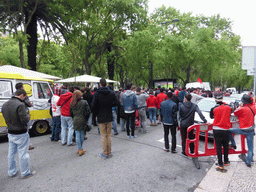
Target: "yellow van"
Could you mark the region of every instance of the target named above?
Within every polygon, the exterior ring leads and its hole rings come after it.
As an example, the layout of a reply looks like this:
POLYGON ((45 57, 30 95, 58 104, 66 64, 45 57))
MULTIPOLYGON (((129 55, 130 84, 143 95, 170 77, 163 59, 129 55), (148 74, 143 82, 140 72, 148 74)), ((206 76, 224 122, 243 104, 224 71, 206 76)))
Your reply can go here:
POLYGON ((30 101, 33 105, 29 108, 31 117, 30 116, 30 121, 28 125, 30 130, 33 134, 38 135, 42 135, 46 133, 50 130, 51 120, 52 122, 51 116, 49 111, 50 109, 50 104, 48 101, 53 94, 52 90, 49 83, 54 81, 47 79, 27 77, 17 73, 0 72, 0 135, 7 135, 7 126, 1 112, 3 103, 9 100, 14 94, 16 90, 15 85, 20 82, 24 83, 24 88, 30 101))

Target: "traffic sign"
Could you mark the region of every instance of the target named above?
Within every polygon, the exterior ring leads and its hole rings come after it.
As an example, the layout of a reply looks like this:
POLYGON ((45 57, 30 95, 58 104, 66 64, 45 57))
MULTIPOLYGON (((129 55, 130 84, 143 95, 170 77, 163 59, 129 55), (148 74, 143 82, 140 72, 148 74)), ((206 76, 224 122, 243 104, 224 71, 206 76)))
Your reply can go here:
POLYGON ((242 69, 246 70, 254 68, 256 68, 256 46, 243 46, 242 51, 242 69))
POLYGON ((247 70, 247 75, 256 75, 256 71, 247 70))

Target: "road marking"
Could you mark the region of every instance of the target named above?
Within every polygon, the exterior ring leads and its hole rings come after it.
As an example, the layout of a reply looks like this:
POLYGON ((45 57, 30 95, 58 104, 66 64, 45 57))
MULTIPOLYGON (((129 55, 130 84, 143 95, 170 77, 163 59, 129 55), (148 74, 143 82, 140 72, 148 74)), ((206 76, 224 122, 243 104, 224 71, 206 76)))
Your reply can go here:
MULTIPOLYGON (((163 139, 158 140, 158 142, 164 143, 164 138, 161 138, 163 139)), ((182 146, 180 145, 176 145, 176 147, 178 147, 182 148, 182 146)), ((205 152, 199 151, 199 153, 203 153, 205 152)), ((169 143, 170 145, 172 144, 170 143, 169 143)))
MULTIPOLYGON (((163 138, 159 140, 157 141, 163 143, 164 143, 164 138, 163 138)), ((176 145, 176 147, 178 147, 182 148, 182 146, 180 145, 176 145)), ((172 144, 170 143, 169 143, 170 145, 172 144)))
MULTIPOLYGON (((232 162, 236 162, 240 161, 240 158, 237 156, 240 154, 229 154, 229 156, 228 156, 230 161, 232 162)), ((159 140, 157 141, 163 143, 164 143, 164 138, 163 138, 159 140)), ((176 145, 176 147, 178 147, 182 148, 182 146, 180 145, 176 145)), ((199 151, 199 153, 203 154, 205 152, 199 151)), ((214 158, 215 157, 217 156, 210 156, 214 158)), ((170 145, 172 144, 170 143, 169 143, 170 145)))

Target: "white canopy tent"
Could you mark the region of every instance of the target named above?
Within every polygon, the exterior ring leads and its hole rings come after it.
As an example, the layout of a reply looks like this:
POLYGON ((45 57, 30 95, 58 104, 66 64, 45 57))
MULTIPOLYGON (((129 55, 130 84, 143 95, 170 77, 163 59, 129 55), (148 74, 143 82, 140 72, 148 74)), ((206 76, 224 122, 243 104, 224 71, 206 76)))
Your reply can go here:
MULTIPOLYGON (((99 82, 101 78, 99 77, 88 75, 80 75, 82 76, 78 76, 69 78, 56 81, 58 83, 62 83, 67 82, 65 83, 78 82, 86 82, 95 83, 99 83, 99 82)), ((113 81, 113 80, 106 79, 107 83, 117 83, 117 81, 113 81)))
POLYGON ((54 76, 50 75, 35 71, 31 70, 18 67, 9 65, 2 65, 4 66, 0 66, 0 72, 17 73, 18 73, 24 76, 29 77, 40 78, 54 80, 61 79, 61 78, 54 76))

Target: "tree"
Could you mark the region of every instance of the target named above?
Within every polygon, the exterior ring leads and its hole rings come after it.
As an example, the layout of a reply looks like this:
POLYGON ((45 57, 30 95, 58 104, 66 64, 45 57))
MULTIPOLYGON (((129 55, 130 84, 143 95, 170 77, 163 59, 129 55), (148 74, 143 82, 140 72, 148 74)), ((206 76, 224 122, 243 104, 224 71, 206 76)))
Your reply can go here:
POLYGON ((156 52, 158 55, 157 63, 156 65, 164 67, 160 76, 167 75, 166 72, 181 80, 183 85, 191 81, 196 81, 200 77, 208 81, 216 82, 215 74, 220 74, 219 70, 224 63, 229 66, 236 63, 239 58, 238 49, 240 45, 239 37, 232 33, 231 28, 231 23, 228 19, 222 18, 218 15, 210 17, 200 16, 194 16, 190 13, 185 13, 181 14, 172 8, 167 8, 163 6, 157 10, 151 17, 152 20, 157 23, 175 18, 176 16, 180 21, 176 25, 175 30, 164 30, 159 44, 159 48, 156 52))
MULTIPOLYGON (((19 46, 18 46, 16 38, 15 38, 12 36, 10 36, 2 37, 0 33, 0 61, 1 65, 11 65, 21 67, 21 64, 18 56, 19 54, 19 46)), ((25 60, 26 62, 26 58, 25 56, 25 60)))
MULTIPOLYGON (((62 15, 64 15, 73 11, 73 9, 70 9, 70 5, 73 1, 66 0, 63 2, 60 0, 3 0, 0 5, 0 12, 2 13, 0 19, 0 28, 8 29, 10 32, 14 30, 17 35, 17 28, 21 27, 24 40, 28 39, 27 49, 28 57, 28 65, 32 70, 37 71, 37 65, 36 61, 38 37, 37 22, 39 22, 40 26, 44 28, 45 33, 49 34, 49 30, 52 31, 56 29, 63 34, 65 38, 66 29, 63 24, 67 19, 62 15), (62 18, 59 16, 63 16, 62 18)), ((21 58, 23 53, 22 48, 22 41, 19 41, 21 51, 21 58)), ((81 5, 80 3, 76 3, 77 7, 81 5)), ((21 60, 21 64, 23 62, 22 59, 21 60)))
POLYGON ((151 77, 149 76, 152 69, 154 73, 154 69, 155 68, 151 69, 150 62, 154 62, 153 53, 157 40, 155 35, 151 32, 149 28, 146 29, 141 31, 139 31, 135 32, 130 38, 123 42, 122 43, 122 47, 124 48, 126 56, 128 66, 126 69, 129 75, 130 81, 135 83, 137 85, 141 85, 150 82, 151 77))
POLYGON ((118 45, 119 40, 124 39, 126 35, 126 31, 125 28, 131 30, 131 31, 139 29, 143 24, 144 20, 146 17, 145 2, 147 1, 141 0, 126 0, 128 1, 118 0, 111 1, 103 0, 97 1, 90 1, 87 9, 82 11, 76 18, 73 18, 72 25, 72 35, 74 39, 70 38, 70 42, 75 41, 79 38, 79 43, 81 43, 79 54, 83 61, 83 65, 87 74, 91 74, 93 70, 98 73, 97 70, 102 70, 105 66, 104 61, 109 65, 109 76, 112 80, 114 72, 114 59, 113 55, 115 55, 115 49, 118 45))

